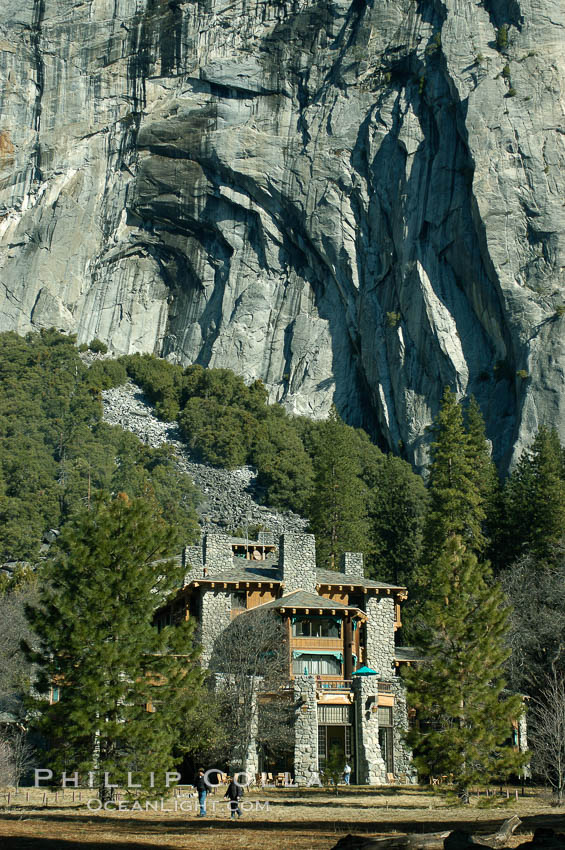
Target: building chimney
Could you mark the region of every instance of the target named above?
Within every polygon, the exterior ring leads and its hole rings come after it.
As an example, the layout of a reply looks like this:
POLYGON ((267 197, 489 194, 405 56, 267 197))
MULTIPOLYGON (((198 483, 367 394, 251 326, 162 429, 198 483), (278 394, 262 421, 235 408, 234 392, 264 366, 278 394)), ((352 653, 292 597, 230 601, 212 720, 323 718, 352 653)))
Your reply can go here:
POLYGON ((212 577, 217 574, 233 570, 233 553, 230 536, 217 532, 206 534, 204 541, 204 550, 203 565, 206 569, 207 575, 212 577))
POLYGON ((316 594, 316 571, 315 538, 313 534, 293 533, 285 533, 280 536, 279 543, 279 564, 281 571, 281 578, 284 583, 284 594, 300 589, 316 594))
POLYGON ((270 545, 274 546, 276 542, 274 533, 269 531, 260 531, 257 536, 257 541, 261 544, 266 545, 270 545))
POLYGON ((363 559, 363 553, 358 553, 346 552, 341 555, 340 570, 343 573, 355 583, 364 578, 363 559))

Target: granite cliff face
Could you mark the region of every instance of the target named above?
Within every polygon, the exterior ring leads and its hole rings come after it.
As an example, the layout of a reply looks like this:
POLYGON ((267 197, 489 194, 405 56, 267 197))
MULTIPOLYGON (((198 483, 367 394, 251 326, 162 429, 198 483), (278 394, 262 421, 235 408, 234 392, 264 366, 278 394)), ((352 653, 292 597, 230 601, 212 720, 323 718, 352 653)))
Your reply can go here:
POLYGON ((478 397, 501 465, 505 466, 542 421, 558 426, 565 441, 565 190, 565 59, 565 6, 552 0, 232 0, 19 0, 0 0, 0 330, 53 326, 78 333, 80 342, 98 335, 116 352, 152 351, 179 362, 231 367, 247 378, 262 377, 274 398, 296 412, 323 417, 333 400, 349 423, 366 425, 387 445, 421 464, 426 430, 446 383, 478 397))

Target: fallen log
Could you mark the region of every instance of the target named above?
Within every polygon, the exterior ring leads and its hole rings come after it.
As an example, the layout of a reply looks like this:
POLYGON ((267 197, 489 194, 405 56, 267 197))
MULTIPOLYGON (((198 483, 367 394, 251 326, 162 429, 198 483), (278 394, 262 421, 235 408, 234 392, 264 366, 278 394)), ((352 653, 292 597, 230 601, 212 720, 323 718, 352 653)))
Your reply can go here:
POLYGON ((503 822, 500 828, 496 833, 483 836, 474 836, 474 840, 475 844, 482 844, 495 849, 505 847, 509 839, 521 824, 521 819, 515 815, 503 822))
POLYGON ((516 815, 505 821, 496 833, 483 836, 473 836, 466 832, 460 830, 421 834, 396 835, 383 838, 368 838, 361 836, 348 835, 340 839, 332 850, 464 850, 475 847, 490 848, 490 850, 498 850, 506 845, 510 837, 522 822, 516 815))
POLYGON ((332 850, 443 850, 445 839, 450 835, 449 830, 439 833, 397 835, 379 839, 350 835, 341 838, 332 850))

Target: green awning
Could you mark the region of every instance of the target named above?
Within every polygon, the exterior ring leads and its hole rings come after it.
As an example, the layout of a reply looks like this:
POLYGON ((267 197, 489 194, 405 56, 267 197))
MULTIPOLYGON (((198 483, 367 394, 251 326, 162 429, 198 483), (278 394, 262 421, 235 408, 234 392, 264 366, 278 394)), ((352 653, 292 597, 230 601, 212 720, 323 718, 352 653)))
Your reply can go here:
POLYGON ((343 662, 343 657, 342 653, 337 651, 321 650, 314 651, 312 650, 293 650, 293 658, 298 658, 302 656, 319 656, 321 655, 332 656, 341 662, 343 662))
POLYGON ((380 674, 373 669, 366 666, 362 666, 356 671, 351 674, 354 676, 377 676, 380 674))

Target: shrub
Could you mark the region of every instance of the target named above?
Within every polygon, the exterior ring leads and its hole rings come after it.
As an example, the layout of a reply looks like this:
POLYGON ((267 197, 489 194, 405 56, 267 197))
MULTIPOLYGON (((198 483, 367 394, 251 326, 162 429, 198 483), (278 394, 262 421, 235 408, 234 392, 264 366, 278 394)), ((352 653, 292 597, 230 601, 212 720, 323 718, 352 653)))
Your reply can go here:
POLYGON ((527 371, 523 369, 516 371, 517 378, 518 377, 523 380, 528 379, 529 375, 527 371))
POLYGON ((183 372, 182 367, 172 364, 167 361, 148 354, 142 355, 138 354, 121 357, 121 361, 133 381, 140 386, 148 398, 155 406, 156 415, 164 421, 174 421, 180 411, 180 402, 183 385, 183 372))
POLYGON ((565 315, 565 304, 561 304, 557 305, 556 310, 555 312, 556 316, 561 317, 565 315))
POLYGON ((89 350, 87 349, 89 348, 87 343, 83 343, 78 346, 78 351, 82 353, 83 353, 89 350))
POLYGON ((426 54, 430 56, 437 52, 437 51, 441 49, 442 42, 441 37, 441 32, 436 32, 430 41, 430 42, 426 48, 426 54))
POLYGON ((496 45, 499 50, 505 50, 508 46, 509 41, 508 36, 508 24, 504 24, 497 30, 496 37, 496 45))
POLYGON ((514 87, 510 87, 506 95, 506 97, 512 98, 510 97, 515 97, 517 93, 516 89, 514 87))
POLYGON ((88 372, 88 381, 91 385, 103 390, 123 385, 127 380, 127 373, 123 364, 116 360, 104 360, 93 363, 88 372))
POLYGON ((502 75, 504 79, 509 79, 511 74, 510 67, 509 63, 506 63, 502 71, 502 75))
POLYGON ((250 460, 252 449, 258 439, 260 427, 257 419, 244 409, 219 403, 214 399, 207 399, 192 397, 179 415, 179 427, 190 448, 195 451, 201 460, 220 467, 233 468, 246 464, 250 460))
POLYGON ((108 349, 107 345, 103 342, 97 338, 94 338, 88 345, 89 350, 95 353, 99 353, 103 354, 107 353, 108 349))
POLYGON ((395 328, 399 323, 401 318, 401 314, 393 311, 386 312, 386 321, 389 328, 395 328))

